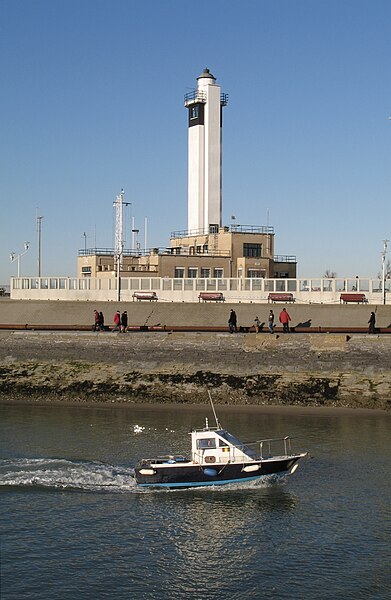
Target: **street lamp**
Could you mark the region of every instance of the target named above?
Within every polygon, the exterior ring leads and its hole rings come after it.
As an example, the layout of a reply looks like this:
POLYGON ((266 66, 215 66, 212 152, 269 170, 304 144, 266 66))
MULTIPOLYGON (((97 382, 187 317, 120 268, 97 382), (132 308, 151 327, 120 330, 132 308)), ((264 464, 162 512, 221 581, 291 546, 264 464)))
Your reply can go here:
POLYGON ((24 244, 24 251, 17 255, 13 252, 10 253, 10 259, 13 263, 16 259, 17 261, 17 277, 20 277, 21 265, 21 257, 25 255, 28 252, 29 248, 29 242, 26 241, 24 244))
POLYGON ((386 302, 386 257, 387 251, 388 239, 384 239, 386 240, 383 240, 383 250, 381 255, 382 257, 382 283, 383 303, 385 306, 386 302))

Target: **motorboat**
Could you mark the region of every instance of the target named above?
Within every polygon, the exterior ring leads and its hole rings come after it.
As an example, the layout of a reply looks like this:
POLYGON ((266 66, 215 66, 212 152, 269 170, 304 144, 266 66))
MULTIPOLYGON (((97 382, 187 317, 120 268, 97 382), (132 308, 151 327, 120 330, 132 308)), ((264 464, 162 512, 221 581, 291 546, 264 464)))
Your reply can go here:
POLYGON ((191 456, 175 455, 158 456, 154 458, 144 458, 136 465, 134 476, 139 487, 170 488, 191 488, 205 486, 218 486, 230 484, 243 484, 247 482, 259 480, 268 476, 278 476, 292 474, 297 470, 299 460, 307 456, 308 452, 296 453, 292 452, 292 441, 289 436, 277 439, 265 439, 249 443, 244 443, 221 426, 217 418, 211 397, 210 398, 217 425, 211 428, 206 418, 204 428, 191 431, 191 456))

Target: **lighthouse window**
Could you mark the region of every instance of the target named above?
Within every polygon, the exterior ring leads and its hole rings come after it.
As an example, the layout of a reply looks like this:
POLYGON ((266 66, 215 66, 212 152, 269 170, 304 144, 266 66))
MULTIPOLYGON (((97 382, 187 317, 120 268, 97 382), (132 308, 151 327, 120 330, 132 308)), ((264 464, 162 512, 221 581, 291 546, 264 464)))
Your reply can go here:
POLYGON ((190 118, 193 119, 198 118, 199 114, 199 107, 197 106, 192 106, 190 110, 190 118))

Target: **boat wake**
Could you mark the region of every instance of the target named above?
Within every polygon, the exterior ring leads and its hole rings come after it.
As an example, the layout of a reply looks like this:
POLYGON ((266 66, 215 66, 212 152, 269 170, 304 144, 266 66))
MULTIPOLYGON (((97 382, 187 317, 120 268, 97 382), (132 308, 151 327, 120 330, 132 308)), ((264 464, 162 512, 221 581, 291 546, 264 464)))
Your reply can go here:
POLYGON ((28 487, 58 490, 70 490, 124 492, 135 491, 136 485, 133 476, 133 469, 86 461, 74 461, 58 458, 19 458, 0 461, 0 487, 28 487))

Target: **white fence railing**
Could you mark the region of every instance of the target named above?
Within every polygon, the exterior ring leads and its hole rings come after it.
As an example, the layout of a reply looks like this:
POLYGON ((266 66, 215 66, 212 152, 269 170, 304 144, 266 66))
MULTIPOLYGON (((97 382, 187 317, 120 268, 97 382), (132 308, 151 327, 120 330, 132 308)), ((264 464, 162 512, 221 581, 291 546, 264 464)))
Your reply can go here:
POLYGON ((134 293, 138 291, 155 291, 159 302, 198 302, 200 292, 221 292, 227 302, 268 302, 270 293, 292 294, 295 303, 316 304, 338 304, 342 293, 357 293, 364 294, 366 303, 382 305, 385 297, 387 303, 391 302, 391 280, 386 280, 384 291, 382 280, 365 278, 310 278, 288 279, 236 278, 209 279, 205 278, 178 279, 151 277, 120 277, 120 290, 118 290, 118 278, 109 278, 39 277, 16 277, 11 279, 11 299, 47 300, 80 300, 103 301, 111 300, 132 301, 134 293))

